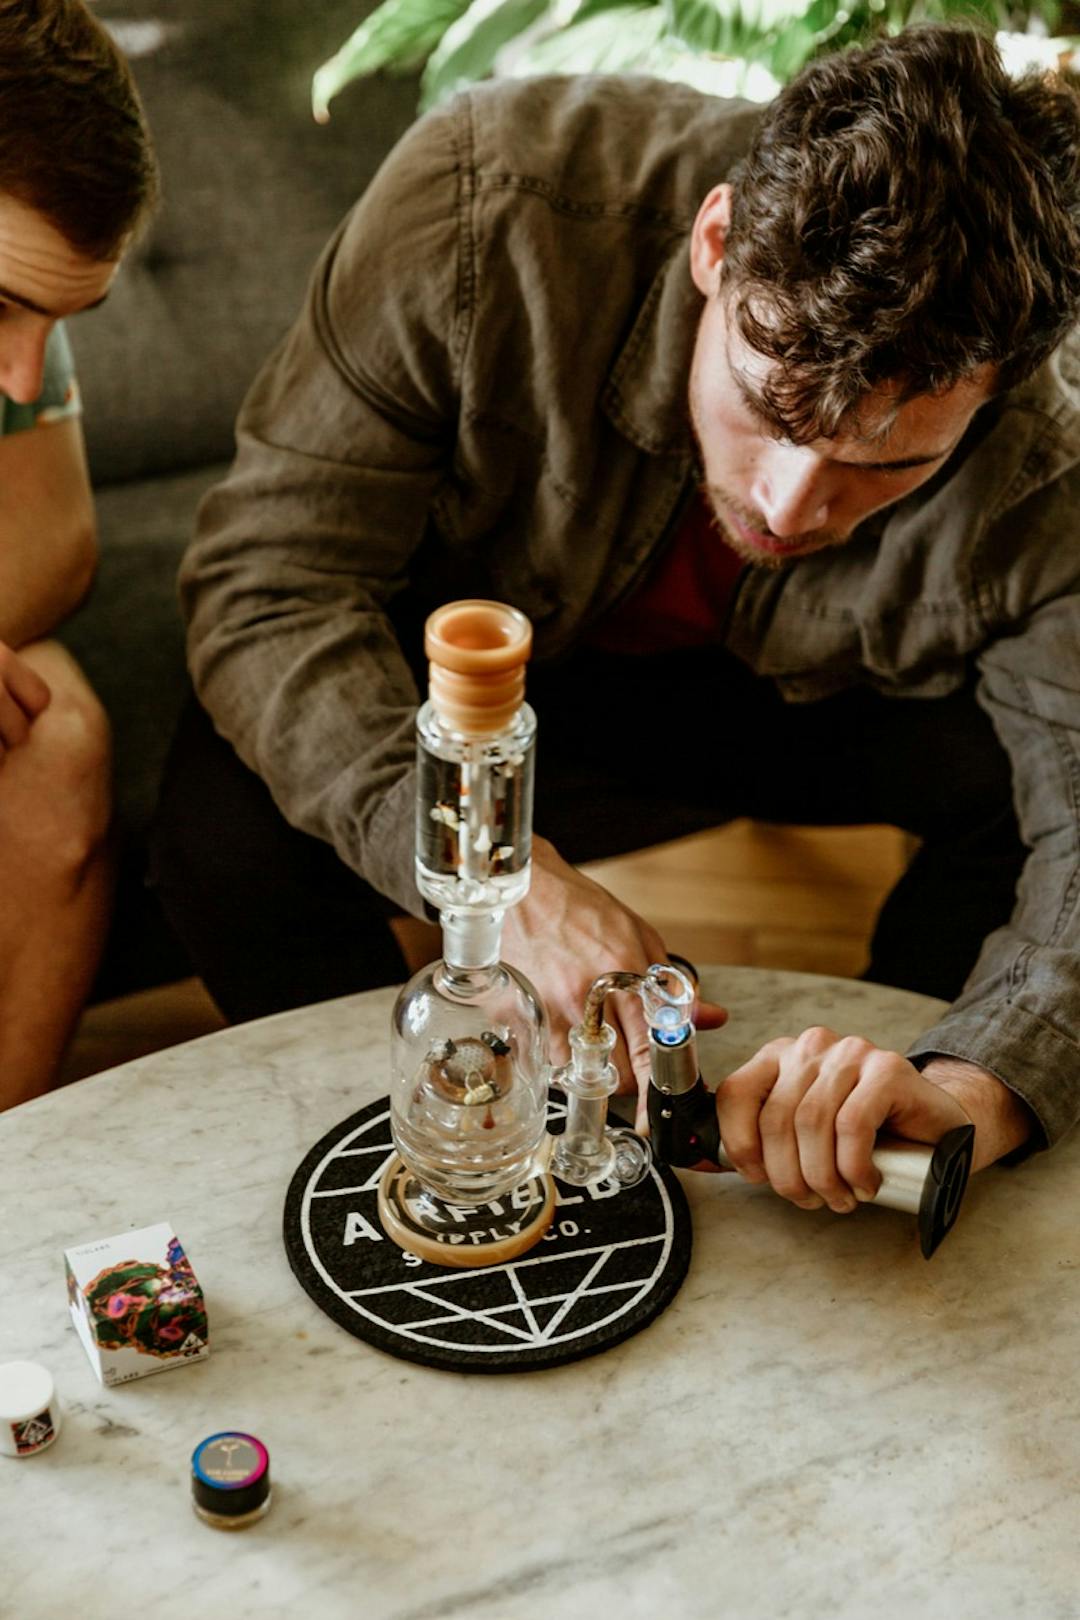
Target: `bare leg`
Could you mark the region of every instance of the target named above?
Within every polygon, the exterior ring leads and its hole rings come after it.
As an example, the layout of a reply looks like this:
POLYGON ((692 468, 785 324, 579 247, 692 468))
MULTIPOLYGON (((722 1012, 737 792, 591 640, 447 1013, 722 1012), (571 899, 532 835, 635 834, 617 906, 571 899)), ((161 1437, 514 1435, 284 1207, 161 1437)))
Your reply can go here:
POLYGON ((111 889, 107 836, 110 812, 110 746, 105 714, 74 660, 58 643, 43 641, 22 647, 19 654, 51 688, 51 702, 33 724, 28 740, 6 756, 0 769, 0 1109, 31 1098, 48 1089, 89 989, 106 935, 111 889))

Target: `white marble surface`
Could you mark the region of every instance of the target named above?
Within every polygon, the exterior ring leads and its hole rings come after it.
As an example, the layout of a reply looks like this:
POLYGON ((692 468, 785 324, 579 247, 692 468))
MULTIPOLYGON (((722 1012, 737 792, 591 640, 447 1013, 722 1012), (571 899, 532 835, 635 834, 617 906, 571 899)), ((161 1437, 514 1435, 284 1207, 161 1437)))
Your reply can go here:
MULTIPOLYGON (((0 1613, 4 1620, 304 1616, 317 1620, 701 1620, 995 1617, 1072 1620, 1080 1610, 1080 1414, 1076 1378, 1080 1236, 1080 1145, 975 1179, 958 1225, 931 1262, 922 1261, 910 1217, 869 1208, 847 1218, 798 1211, 731 1176, 684 1176, 696 1227, 693 1266, 677 1300, 649 1329, 603 1356, 540 1374, 488 1377, 434 1372, 390 1358, 352 1338, 319 1313, 292 1277, 280 1239, 283 1198, 295 1165, 326 1129, 386 1089, 389 991, 242 1026, 136 1062, 1 1116, 0 1359, 38 1358, 53 1370, 66 1410, 59 1443, 35 1459, 0 1459, 0 1613), (98 1386, 66 1313, 61 1251, 70 1244, 163 1219, 172 1220, 207 1291, 213 1348, 209 1361, 108 1391, 98 1386), (221 1534, 198 1522, 188 1505, 188 1459, 197 1440, 223 1426, 253 1429, 271 1448, 275 1503, 267 1519, 241 1534, 221 1534)), ((744 969, 714 969, 705 986, 733 1011, 728 1029, 702 1038, 705 1071, 713 1081, 768 1037, 819 1021, 903 1047, 937 1004, 858 983, 744 969)))

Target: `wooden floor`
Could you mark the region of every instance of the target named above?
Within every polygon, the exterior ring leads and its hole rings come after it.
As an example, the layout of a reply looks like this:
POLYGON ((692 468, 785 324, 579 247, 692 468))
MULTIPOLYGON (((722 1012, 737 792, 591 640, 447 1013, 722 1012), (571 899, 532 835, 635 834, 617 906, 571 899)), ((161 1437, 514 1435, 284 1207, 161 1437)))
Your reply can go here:
MULTIPOLYGON (((594 863, 584 869, 659 929, 669 948, 696 961, 754 965, 854 976, 865 966, 867 943, 878 907, 910 857, 910 841, 895 829, 882 827, 822 829, 768 826, 743 820, 713 831, 613 860, 594 863)), ((223 1026, 220 1016, 199 980, 189 980, 91 1008, 83 1017, 62 1076, 70 1081, 223 1026)))

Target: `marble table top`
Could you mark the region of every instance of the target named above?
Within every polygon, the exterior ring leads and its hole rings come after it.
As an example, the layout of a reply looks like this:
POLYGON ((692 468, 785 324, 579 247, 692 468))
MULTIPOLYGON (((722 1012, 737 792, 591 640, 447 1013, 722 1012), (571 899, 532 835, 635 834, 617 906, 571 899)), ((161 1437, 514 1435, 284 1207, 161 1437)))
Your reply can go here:
MULTIPOLYGON (((329 1127, 387 1090, 390 991, 349 998, 226 1031, 137 1061, 0 1116, 0 1360, 38 1359, 53 1371, 65 1414, 57 1444, 35 1458, 0 1460, 0 1615, 6 1620, 112 1620, 115 1615, 313 1616, 315 1620, 639 1620, 990 1617, 1072 1620, 1080 1608, 1080 1546, 1072 1494, 1080 1479, 1080 1414, 1075 1373, 1080 1265, 1080 1144, 974 1179, 957 1227, 929 1263, 920 1256, 912 1217, 867 1207, 848 1217, 802 1212, 732 1176, 683 1175, 696 1231, 692 1268, 674 1304, 647 1330, 603 1355, 549 1372, 489 1377, 437 1372, 393 1359, 351 1337, 318 1312, 292 1276, 280 1241, 283 1199, 294 1168, 329 1127), (208 1361, 111 1389, 99 1387, 67 1315, 61 1254, 67 1246, 163 1220, 174 1223, 207 1293, 213 1351, 208 1361), (196 1520, 188 1502, 189 1454, 203 1436, 229 1426, 258 1433, 271 1449, 275 1499, 269 1516, 243 1533, 223 1534, 196 1520)), ((700 1038, 705 1076, 715 1081, 769 1037, 821 1022, 901 1048, 935 1015, 937 1002, 860 983, 775 971, 708 969, 703 987, 732 1010, 727 1029, 700 1038)))

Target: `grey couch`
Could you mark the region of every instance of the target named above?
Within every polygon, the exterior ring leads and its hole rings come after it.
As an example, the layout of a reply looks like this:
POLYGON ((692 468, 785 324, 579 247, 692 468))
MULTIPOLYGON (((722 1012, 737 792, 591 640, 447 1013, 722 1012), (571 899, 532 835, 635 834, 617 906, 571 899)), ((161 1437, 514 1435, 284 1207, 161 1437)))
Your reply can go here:
POLYGON ((132 60, 156 142, 163 178, 164 203, 151 228, 129 257, 106 305, 73 321, 70 329, 84 398, 86 435, 103 547, 99 575, 90 597, 62 632, 106 704, 115 730, 117 804, 124 852, 117 916, 96 994, 111 995, 184 974, 186 965, 143 882, 145 838, 172 729, 187 690, 182 631, 174 594, 177 563, 192 530, 196 503, 232 458, 234 416, 252 376, 293 319, 318 250, 416 111, 413 80, 378 80, 352 86, 335 104, 331 124, 319 128, 310 117, 309 86, 312 70, 343 41, 362 13, 356 0, 179 0, 165 8, 154 0, 106 0, 97 8, 132 60))

